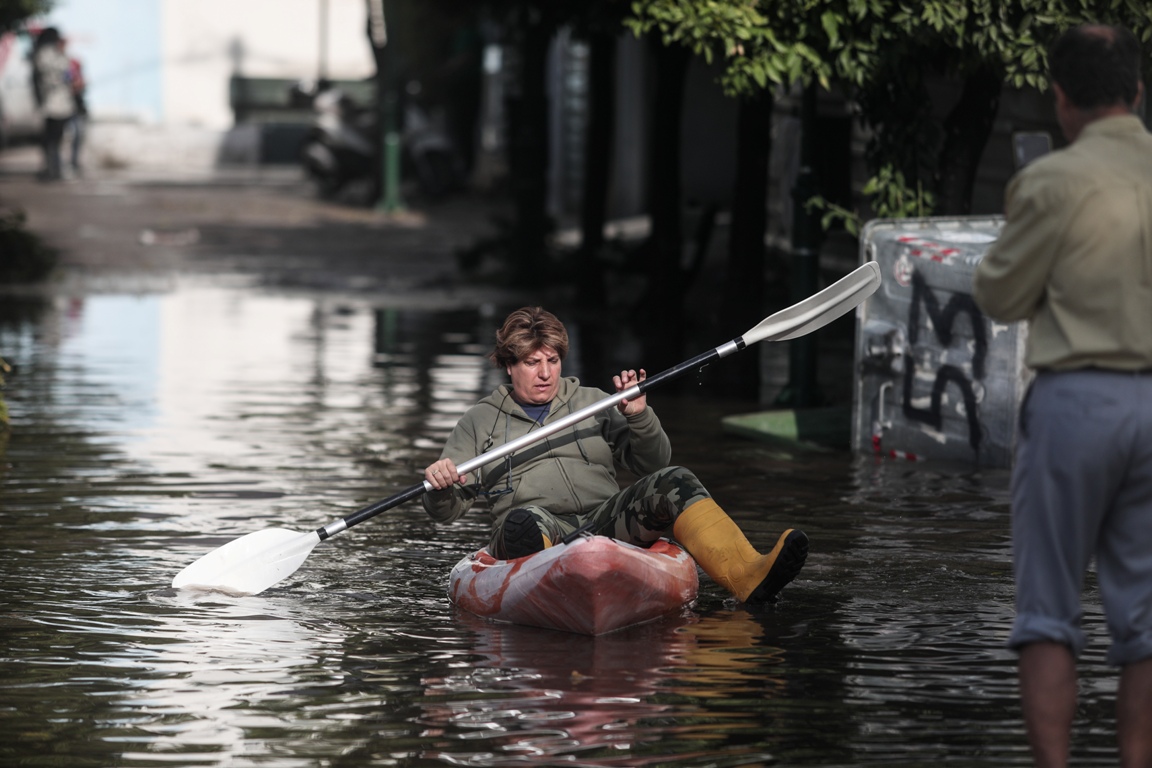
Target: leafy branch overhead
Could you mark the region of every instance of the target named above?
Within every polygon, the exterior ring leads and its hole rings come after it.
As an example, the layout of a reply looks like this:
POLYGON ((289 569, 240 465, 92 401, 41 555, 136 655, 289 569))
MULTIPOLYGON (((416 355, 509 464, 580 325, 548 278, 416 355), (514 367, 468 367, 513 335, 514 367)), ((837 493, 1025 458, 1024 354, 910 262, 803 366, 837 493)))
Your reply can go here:
MULTIPOLYGON (((835 73, 834 64, 824 52, 835 47, 854 51, 853 44, 840 35, 837 20, 830 14, 811 15, 812 2, 807 0, 793 4, 751 2, 747 0, 637 0, 632 3, 633 16, 625 22, 636 35, 657 33, 664 43, 684 45, 710 63, 719 58, 725 63, 722 85, 729 95, 748 94, 771 85, 784 85, 799 80, 805 82, 813 80, 828 88, 835 73)), ((857 55, 866 58, 870 53, 865 40, 857 49, 857 55)))
MULTIPOLYGON (((922 184, 917 184, 914 189, 909 185, 901 172, 887 164, 865 183, 861 191, 863 195, 871 200, 873 210, 878 218, 921 218, 930 214, 935 204, 935 198, 932 193, 924 190, 922 184)), ((837 222, 853 237, 859 234, 863 225, 860 214, 818 196, 805 201, 806 210, 821 212, 821 224, 826 230, 837 222)))
POLYGON ((872 177, 862 191, 876 210, 912 210, 930 214, 934 197, 947 214, 968 213, 976 163, 988 138, 1003 86, 1047 88, 1047 47, 1063 30, 1084 22, 1114 23, 1128 27, 1141 39, 1146 51, 1152 51, 1152 12, 1146 0, 800 0, 633 0, 627 25, 636 35, 657 35, 667 45, 683 45, 708 61, 722 61, 721 85, 730 96, 748 96, 767 88, 817 84, 826 90, 836 83, 850 88, 862 120, 871 130, 866 156, 872 177), (944 77, 962 86, 961 99, 943 119, 932 102, 928 77, 944 77))
POLYGON ((627 26, 636 34, 658 33, 666 44, 682 44, 710 62, 718 58, 726 63, 722 82, 729 95, 748 93, 754 89, 814 80, 827 89, 834 78, 860 87, 874 77, 883 58, 918 48, 930 48, 960 69, 979 61, 1001 67, 1007 84, 1046 88, 1046 48, 1061 31, 1080 23, 1092 21, 1128 25, 1146 45, 1152 43, 1152 11, 1145 0, 971 0, 962 3, 944 0, 633 0, 627 26))

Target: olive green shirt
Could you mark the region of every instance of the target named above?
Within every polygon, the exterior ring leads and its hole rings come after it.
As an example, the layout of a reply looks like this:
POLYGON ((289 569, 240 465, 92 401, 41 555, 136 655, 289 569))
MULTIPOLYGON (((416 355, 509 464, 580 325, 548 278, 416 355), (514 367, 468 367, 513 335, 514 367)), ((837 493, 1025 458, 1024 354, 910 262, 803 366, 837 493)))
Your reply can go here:
POLYGON ((1025 364, 1034 369, 1067 370, 1094 367, 1118 370, 1152 369, 1152 137, 1137 117, 1125 115, 1100 119, 1087 124, 1073 145, 1041 158, 1020 171, 1007 187, 1003 232, 976 268, 972 295, 984 313, 998 321, 1030 320, 1025 364))

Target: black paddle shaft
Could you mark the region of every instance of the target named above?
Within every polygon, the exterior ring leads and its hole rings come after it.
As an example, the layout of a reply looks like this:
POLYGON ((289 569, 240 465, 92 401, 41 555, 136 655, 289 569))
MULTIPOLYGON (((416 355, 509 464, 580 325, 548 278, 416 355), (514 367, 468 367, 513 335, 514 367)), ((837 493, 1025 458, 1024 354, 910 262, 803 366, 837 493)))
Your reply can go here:
POLYGON ((369 519, 381 513, 421 496, 428 490, 425 483, 421 482, 387 498, 360 509, 338 521, 329 524, 316 530, 317 535, 323 540, 347 528, 369 519))
POLYGON ((745 345, 741 338, 697 356, 652 376, 647 377, 644 381, 638 383, 635 388, 642 394, 663 383, 679 378, 689 372, 702 369, 712 362, 732 352, 744 349, 745 345))

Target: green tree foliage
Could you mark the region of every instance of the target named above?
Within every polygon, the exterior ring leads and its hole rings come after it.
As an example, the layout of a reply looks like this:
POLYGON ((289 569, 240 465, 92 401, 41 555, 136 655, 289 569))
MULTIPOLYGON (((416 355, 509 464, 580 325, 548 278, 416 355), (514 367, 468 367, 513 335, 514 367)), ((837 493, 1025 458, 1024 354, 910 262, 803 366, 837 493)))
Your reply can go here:
POLYGON ((727 94, 738 95, 776 85, 815 80, 827 88, 835 76, 859 81, 874 66, 878 48, 873 29, 888 3, 883 0, 793 0, 633 0, 633 16, 626 23, 636 34, 659 32, 666 44, 683 44, 710 62, 718 58, 726 65, 721 81, 727 94))
MULTIPOLYGON (((866 185, 880 207, 899 207, 924 209, 926 186, 938 196, 950 194, 941 184, 964 182, 940 167, 947 142, 986 142, 991 117, 985 117, 982 125, 949 124, 934 114, 925 83, 925 73, 938 73, 973 87, 965 110, 980 109, 994 115, 1000 91, 987 83, 1046 88, 1047 48, 1060 32, 1082 22, 1116 23, 1130 28, 1152 51, 1152 6, 1142 0, 815 0, 633 0, 629 26, 638 34, 657 31, 667 44, 685 45, 708 60, 720 58, 724 63, 723 87, 733 95, 773 86, 815 82, 826 88, 835 80, 853 87, 864 119, 874 132, 867 156, 873 176, 866 185), (906 185, 902 190, 888 190, 893 183, 906 185)), ((982 145, 962 154, 972 174, 982 145)))
POLYGON ((1146 46, 1152 42, 1152 7, 1144 0, 850 0, 632 0, 632 17, 626 22, 637 34, 657 30, 667 43, 685 45, 709 61, 720 56, 727 66, 723 82, 729 94, 747 93, 750 89, 815 79, 826 88, 833 78, 861 87, 873 81, 884 60, 894 58, 913 68, 934 54, 952 60, 959 69, 979 62, 1001 65, 1008 85, 1045 87, 1046 48, 1061 31, 1083 22, 1116 23, 1132 29, 1146 46))
MULTIPOLYGON (((924 190, 922 184, 910 185, 899 170, 890 165, 885 165, 865 183, 861 191, 870 200, 874 212, 878 218, 896 218, 923 217, 929 215, 935 204, 935 198, 933 194, 924 190)), ((839 222, 851 235, 858 235, 863 225, 860 213, 830 202, 821 197, 816 197, 806 202, 808 210, 821 212, 821 225, 826 229, 839 222)))
POLYGON ((54 4, 54 0, 0 0, 0 33, 7 32, 17 28, 29 19, 48 12, 54 4))

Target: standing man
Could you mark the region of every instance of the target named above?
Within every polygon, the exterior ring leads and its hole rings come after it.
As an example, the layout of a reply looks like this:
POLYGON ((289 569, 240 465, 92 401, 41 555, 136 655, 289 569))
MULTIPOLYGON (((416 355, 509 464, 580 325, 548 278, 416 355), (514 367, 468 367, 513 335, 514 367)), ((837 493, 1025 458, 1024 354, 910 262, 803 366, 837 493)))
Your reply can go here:
POLYGON ((1071 146, 1029 164, 1011 181, 1006 194, 1004 230, 975 272, 974 298, 987 315, 1001 321, 1029 320, 1027 363, 1037 373, 1021 409, 1012 487, 1012 528, 1017 617, 1008 644, 1019 652, 1019 677, 1024 719, 1037 766, 1066 766, 1077 696, 1076 658, 1085 646, 1080 599, 1089 562, 1095 556, 1098 585, 1112 641, 1107 660, 1121 670, 1116 713, 1121 764, 1127 768, 1152 766, 1152 137, 1134 112, 1143 98, 1139 45, 1129 30, 1089 24, 1064 33, 1051 49, 1049 60, 1058 121, 1071 146))

